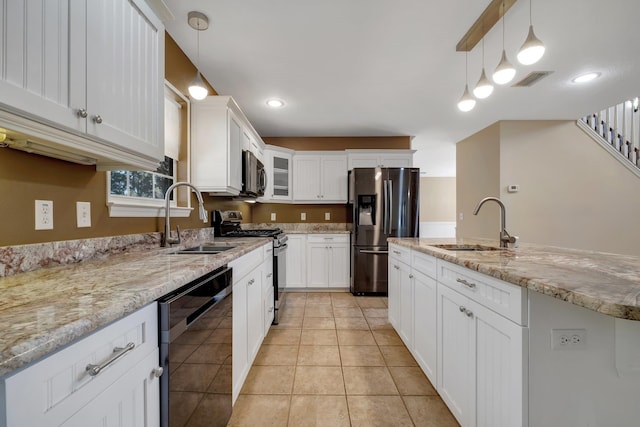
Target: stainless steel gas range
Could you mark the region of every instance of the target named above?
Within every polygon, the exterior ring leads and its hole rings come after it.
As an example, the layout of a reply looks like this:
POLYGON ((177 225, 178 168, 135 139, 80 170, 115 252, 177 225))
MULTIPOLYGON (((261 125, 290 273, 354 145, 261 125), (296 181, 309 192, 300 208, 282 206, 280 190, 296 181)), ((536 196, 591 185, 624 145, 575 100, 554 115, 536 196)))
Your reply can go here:
POLYGON ((279 312, 284 306, 285 300, 283 291, 286 281, 286 258, 287 242, 288 238, 284 232, 279 228, 261 229, 263 228, 247 229, 243 229, 241 225, 242 221, 242 213, 239 211, 226 211, 214 210, 212 217, 212 225, 214 229, 214 236, 219 237, 273 237, 273 266, 274 306, 275 308, 273 324, 277 325, 279 320, 279 312))

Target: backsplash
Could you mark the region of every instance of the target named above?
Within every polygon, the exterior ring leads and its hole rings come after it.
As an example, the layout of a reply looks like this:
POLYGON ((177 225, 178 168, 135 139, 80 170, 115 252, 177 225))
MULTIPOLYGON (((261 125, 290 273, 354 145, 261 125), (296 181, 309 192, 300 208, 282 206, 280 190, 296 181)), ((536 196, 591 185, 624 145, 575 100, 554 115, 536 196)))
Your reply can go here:
POLYGON ((352 224, 348 223, 245 223, 241 226, 246 229, 253 228, 281 228, 284 232, 299 233, 327 232, 334 231, 339 232, 350 231, 352 224))
MULTIPOLYGON (((161 233, 156 232, 152 233, 134 234, 107 237, 50 242, 24 245, 0 247, 0 278, 39 269, 76 263, 87 260, 104 257, 115 254, 126 252, 160 249, 161 233)), ((181 230, 182 244, 189 244, 208 239, 213 240, 213 228, 202 228, 198 229, 181 230)))

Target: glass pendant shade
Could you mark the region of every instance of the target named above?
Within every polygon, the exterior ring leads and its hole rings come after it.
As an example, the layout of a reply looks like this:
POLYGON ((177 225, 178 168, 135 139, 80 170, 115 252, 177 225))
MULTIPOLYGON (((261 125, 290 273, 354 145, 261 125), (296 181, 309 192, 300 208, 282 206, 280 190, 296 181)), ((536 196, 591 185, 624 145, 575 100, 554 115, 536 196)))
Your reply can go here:
POLYGON ((518 52, 517 58, 520 63, 524 65, 530 65, 535 63, 539 61, 543 56, 545 51, 545 47, 543 43, 535 36, 532 25, 530 25, 528 35, 524 43, 518 52))
POLYGON ((458 103, 458 107, 460 111, 465 112, 467 112, 471 110, 475 107, 476 101, 469 92, 468 85, 465 85, 465 89, 463 94, 461 98, 458 103))
POLYGON ((199 70, 196 76, 190 84, 188 90, 191 97, 197 100, 202 100, 207 97, 208 91, 202 79, 199 70))
POLYGON ((486 76, 485 70, 483 67, 482 71, 481 76, 476 86, 473 90, 473 93, 476 98, 481 99, 486 98, 492 94, 494 88, 493 86, 486 76))
POLYGON ((501 61, 496 68, 492 76, 493 80, 496 84, 503 85, 509 83, 515 77, 516 71, 512 64, 507 60, 505 50, 503 49, 501 61))

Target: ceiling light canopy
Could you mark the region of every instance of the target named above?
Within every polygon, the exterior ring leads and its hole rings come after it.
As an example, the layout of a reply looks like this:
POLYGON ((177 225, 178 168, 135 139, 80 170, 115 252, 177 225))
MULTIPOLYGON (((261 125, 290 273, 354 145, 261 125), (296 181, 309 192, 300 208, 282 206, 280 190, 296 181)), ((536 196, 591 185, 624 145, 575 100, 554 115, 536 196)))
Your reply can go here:
POLYGON ((266 105, 272 108, 280 108, 284 107, 285 103, 280 99, 275 98, 271 98, 266 101, 266 105))
POLYGON ((601 74, 597 72, 591 72, 583 74, 582 74, 572 79, 572 82, 577 83, 585 83, 593 80, 599 77, 601 74))
POLYGON ((209 21, 207 16, 200 12, 194 11, 188 12, 188 24, 197 31, 197 62, 196 67, 197 71, 196 76, 190 84, 188 89, 190 96, 196 100, 201 100, 207 97, 208 93, 208 90, 201 77, 199 70, 199 38, 200 31, 203 31, 207 29, 209 25, 209 21))

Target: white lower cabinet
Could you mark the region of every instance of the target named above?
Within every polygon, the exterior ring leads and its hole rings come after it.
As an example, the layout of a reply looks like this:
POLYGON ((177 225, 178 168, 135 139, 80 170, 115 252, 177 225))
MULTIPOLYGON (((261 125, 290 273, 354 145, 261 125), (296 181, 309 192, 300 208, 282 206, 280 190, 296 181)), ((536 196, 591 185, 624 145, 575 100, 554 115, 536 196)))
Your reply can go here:
POLYGON ((389 248, 389 289, 388 298, 389 320, 405 343, 424 372, 434 385, 453 414, 463 427, 507 427, 528 425, 526 380, 528 372, 527 290, 407 248, 391 244, 389 248))
POLYGON ((8 427, 19 426, 118 426, 124 425, 156 427, 159 423, 159 379, 156 375, 159 366, 157 320, 157 304, 152 303, 67 347, 4 379, 4 400, 0 418, 0 425, 8 427), (95 375, 90 375, 86 368, 90 364, 97 365, 104 364, 108 366, 95 375), (122 356, 113 361, 114 352, 121 352, 122 356))
POLYGON ((306 252, 307 256, 307 287, 321 287, 344 288, 349 287, 350 268, 349 245, 349 235, 345 234, 319 234, 315 235, 308 235, 306 252))
POLYGON ((285 253, 286 261, 285 288, 299 288, 306 287, 306 262, 307 240, 307 234, 288 234, 287 248, 285 253))

